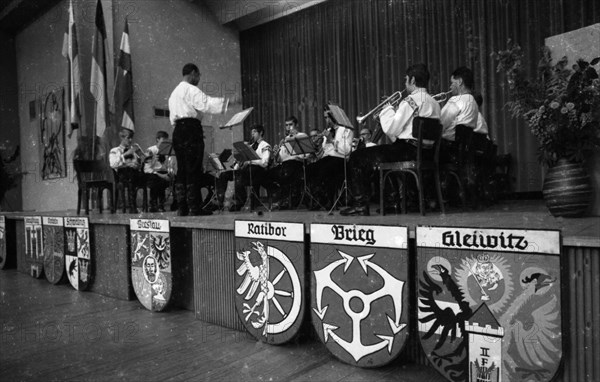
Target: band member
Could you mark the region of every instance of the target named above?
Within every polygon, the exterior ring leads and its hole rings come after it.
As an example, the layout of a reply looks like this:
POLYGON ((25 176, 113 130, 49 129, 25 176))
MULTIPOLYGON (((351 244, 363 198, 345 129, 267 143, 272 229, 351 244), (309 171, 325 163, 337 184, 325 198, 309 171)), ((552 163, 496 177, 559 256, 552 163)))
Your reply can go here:
POLYGON ((156 144, 149 147, 146 151, 146 159, 144 165, 144 171, 147 184, 150 190, 150 203, 149 212, 165 212, 164 206, 165 200, 165 192, 171 181, 167 166, 167 157, 163 154, 159 154, 159 146, 169 138, 169 134, 164 131, 158 131, 156 135, 156 144))
POLYGON ((203 113, 222 114, 226 112, 229 102, 226 98, 211 97, 202 92, 197 86, 200 79, 200 73, 198 67, 194 64, 186 64, 182 70, 183 79, 171 94, 168 102, 169 106, 171 124, 174 126, 173 139, 173 145, 176 155, 178 166, 178 170, 175 180, 175 193, 179 207, 178 216, 195 215, 208 215, 212 212, 200 210, 200 188, 198 184, 198 175, 203 169, 204 142, 203 131, 201 122, 203 113))
POLYGON ((452 74, 450 88, 452 95, 444 106, 441 111, 441 121, 443 128, 442 141, 440 149, 440 162, 447 162, 453 161, 456 155, 456 148, 454 143, 456 130, 456 125, 466 125, 473 129, 477 129, 479 110, 475 99, 472 94, 472 90, 474 86, 474 78, 473 73, 469 68, 463 67, 458 67, 452 74))
POLYGON ((353 206, 340 211, 342 215, 369 215, 370 184, 372 177, 380 163, 413 160, 416 156, 416 150, 415 139, 412 135, 412 124, 415 116, 430 118, 440 118, 440 106, 426 91, 430 76, 425 64, 415 64, 406 69, 405 85, 409 95, 399 103, 397 110, 394 111, 392 106, 388 106, 382 110, 379 116, 383 132, 391 139, 393 143, 371 147, 355 151, 350 157, 349 164, 353 197, 353 206))
POLYGON ((136 187, 143 183, 143 178, 141 168, 144 155, 139 145, 133 142, 134 131, 122 127, 119 134, 121 140, 120 145, 111 149, 109 155, 109 164, 111 168, 115 170, 118 178, 117 182, 123 184, 128 190, 128 195, 129 213, 137 213, 136 198, 136 187))
POLYGON ((326 208, 331 208, 335 199, 335 195, 342 185, 345 178, 345 162, 352 152, 352 145, 354 137, 354 131, 350 129, 335 123, 329 110, 326 108, 324 115, 326 126, 323 135, 325 139, 323 146, 323 154, 321 159, 308 166, 307 173, 310 188, 319 203, 326 208))
POLYGON ((354 139, 353 144, 353 149, 356 150, 362 148, 366 148, 376 146, 376 143, 375 143, 371 141, 372 135, 371 130, 367 128, 363 128, 360 132, 359 138, 354 139))
POLYGON ((311 164, 317 161, 322 158, 324 153, 323 148, 325 142, 325 138, 323 134, 319 132, 319 130, 315 128, 310 131, 309 134, 312 143, 315 149, 315 152, 311 154, 308 160, 308 163, 311 164))
POLYGON ((265 175, 270 159, 272 148, 263 138, 265 128, 261 125, 254 125, 251 131, 253 143, 250 145, 260 158, 246 162, 237 163, 234 175, 232 171, 222 173, 217 182, 218 194, 221 204, 222 204, 227 182, 233 180, 235 181, 235 198, 229 211, 238 211, 243 207, 247 197, 246 186, 251 186, 254 191, 254 195, 251 201, 255 204, 255 198, 258 196, 259 186, 265 184, 265 175))
POLYGON ((285 122, 285 136, 280 142, 273 154, 276 158, 275 162, 277 165, 269 170, 267 178, 273 185, 278 185, 278 187, 273 186, 275 204, 274 208, 282 210, 296 207, 300 200, 303 178, 303 165, 304 155, 296 155, 297 153, 290 152, 286 143, 296 138, 306 137, 306 134, 299 131, 298 119, 294 116, 289 116, 285 122))

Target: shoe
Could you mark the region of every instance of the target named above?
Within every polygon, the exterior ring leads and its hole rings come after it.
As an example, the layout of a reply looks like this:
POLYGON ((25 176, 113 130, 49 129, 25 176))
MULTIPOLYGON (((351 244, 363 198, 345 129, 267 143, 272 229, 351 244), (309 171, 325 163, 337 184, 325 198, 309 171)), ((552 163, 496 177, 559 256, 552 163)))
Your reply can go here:
POLYGON ((164 208, 163 207, 159 207, 158 209, 158 213, 159 212, 163 213, 166 212, 164 208))
POLYGON ((154 213, 158 212, 158 209, 155 207, 150 207, 149 210, 150 213, 154 213))
POLYGON ((188 216, 189 212, 188 209, 185 209, 181 208, 177 210, 177 216, 188 216))
POLYGON ((364 206, 360 206, 362 207, 351 207, 345 208, 340 211, 341 216, 369 216, 369 208, 364 206))

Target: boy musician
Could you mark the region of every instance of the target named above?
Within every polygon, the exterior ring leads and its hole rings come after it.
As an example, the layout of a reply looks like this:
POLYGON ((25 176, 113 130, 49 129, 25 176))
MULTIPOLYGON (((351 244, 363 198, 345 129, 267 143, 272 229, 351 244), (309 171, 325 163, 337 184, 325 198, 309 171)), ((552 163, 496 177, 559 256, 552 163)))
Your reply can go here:
POLYGON ((293 155, 294 153, 289 152, 285 143, 296 138, 306 137, 306 134, 299 131, 298 119, 294 116, 289 116, 285 121, 285 136, 280 142, 273 153, 275 161, 277 165, 268 171, 267 178, 273 184, 280 185, 275 190, 274 198, 276 202, 275 209, 287 209, 296 207, 300 200, 300 192, 302 188, 303 166, 304 155, 293 155))
POLYGON ((146 151, 146 159, 144 165, 144 171, 147 184, 150 190, 150 205, 149 212, 165 212, 164 206, 165 200, 165 193, 166 189, 170 184, 171 178, 168 172, 167 159, 165 155, 159 154, 159 146, 169 138, 169 134, 164 131, 158 131, 156 135, 156 144, 149 147, 146 151))
MULTIPOLYGON (((272 149, 270 144, 263 139, 264 129, 263 125, 254 125, 251 131, 253 143, 250 145, 260 158, 246 162, 237 163, 234 176, 233 171, 222 172, 217 181, 217 195, 222 206, 228 181, 235 180, 235 199, 229 211, 239 211, 243 206, 247 197, 246 186, 251 186, 258 195, 258 189, 260 185, 264 183, 265 175, 270 159, 272 149)), ((253 204, 255 199, 252 199, 253 204)))
POLYGON ((405 85, 409 95, 399 103, 397 110, 393 110, 392 106, 388 106, 381 111, 380 120, 383 131, 394 143, 375 146, 355 151, 350 157, 349 165, 353 195, 353 206, 345 209, 340 212, 343 216, 354 215, 364 216, 369 215, 369 204, 370 182, 380 163, 413 160, 416 156, 416 150, 415 139, 412 134, 413 117, 440 118, 440 106, 428 93, 426 89, 430 76, 425 64, 416 64, 406 68, 405 85))
POLYGON ((331 116, 330 112, 327 108, 324 112, 324 117, 326 125, 323 135, 325 139, 323 143, 323 151, 322 158, 308 166, 307 173, 311 190, 321 205, 330 209, 335 199, 335 194, 343 184, 345 167, 344 162, 351 153, 353 144, 354 134, 353 130, 336 124, 331 116))
POLYGON ((110 167, 116 171, 119 182, 126 186, 128 190, 129 208, 129 213, 137 213, 136 200, 136 186, 143 183, 142 174, 140 170, 142 165, 144 155, 139 145, 132 142, 134 133, 131 129, 122 128, 119 133, 121 141, 120 145, 111 149, 109 155, 109 161, 110 167))

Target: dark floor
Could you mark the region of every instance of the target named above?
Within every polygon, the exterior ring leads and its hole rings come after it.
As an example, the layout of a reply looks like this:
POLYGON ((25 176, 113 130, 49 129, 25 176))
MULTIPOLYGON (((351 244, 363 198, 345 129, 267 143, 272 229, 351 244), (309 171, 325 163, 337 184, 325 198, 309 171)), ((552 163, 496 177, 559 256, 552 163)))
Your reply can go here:
POLYGON ((13 270, 2 270, 0 274, 0 381, 51 381, 58 380, 87 381, 153 381, 176 380, 211 381, 365 381, 444 381, 433 368, 417 365, 403 365, 401 358, 387 366, 376 369, 362 369, 343 364, 330 354, 321 343, 307 337, 294 343, 283 346, 273 346, 258 342, 244 333, 212 325, 196 320, 192 311, 176 310, 163 313, 153 313, 145 310, 138 301, 122 301, 87 292, 78 292, 66 284, 55 286, 48 283, 45 279, 37 280, 13 270))

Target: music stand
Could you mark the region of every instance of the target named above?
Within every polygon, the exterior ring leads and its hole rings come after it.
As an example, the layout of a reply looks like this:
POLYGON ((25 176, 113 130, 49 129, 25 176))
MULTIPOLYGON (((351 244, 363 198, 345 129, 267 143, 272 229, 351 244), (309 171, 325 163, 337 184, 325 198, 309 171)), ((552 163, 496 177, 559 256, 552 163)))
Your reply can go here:
MULTIPOLYGON (((334 123, 339 126, 350 129, 354 131, 354 127, 351 122, 347 115, 342 108, 337 105, 333 103, 329 102, 328 107, 330 114, 329 114, 334 123)), ((332 215, 334 210, 340 199, 342 195, 345 195, 346 204, 348 200, 348 192, 347 169, 347 155, 344 155, 344 179, 342 187, 340 190, 339 194, 328 213, 328 215, 332 215)))
MULTIPOLYGON (((239 162, 249 162, 255 160, 260 160, 261 158, 251 147, 244 142, 234 142, 233 145, 234 149, 233 154, 234 158, 239 162)), ((245 204, 242 208, 243 211, 251 211, 251 199, 253 195, 263 206, 266 210, 270 212, 270 209, 261 201, 259 196, 255 193, 253 185, 252 176, 252 164, 248 163, 248 168, 250 180, 250 192, 247 192, 247 198, 245 204)))
POLYGON ((299 207, 304 200, 305 194, 310 198, 311 202, 316 201, 320 206, 320 203, 314 197, 310 191, 307 183, 306 170, 306 156, 309 154, 315 153, 316 149, 310 137, 308 136, 303 136, 299 137, 295 136, 290 139, 284 143, 284 145, 289 153, 293 156, 297 156, 302 155, 303 157, 302 161, 303 171, 303 191, 302 196, 298 204, 299 207))
MULTIPOLYGON (((230 129, 231 133, 231 141, 232 147, 234 144, 233 127, 243 124, 244 121, 249 115, 253 109, 253 107, 251 107, 241 111, 237 113, 223 126, 219 127, 221 129, 230 129)), ((233 181, 235 185, 236 174, 233 170, 233 181)), ((235 186, 233 192, 234 200, 235 198, 235 186)), ((221 161, 224 162, 226 161, 221 161)))

